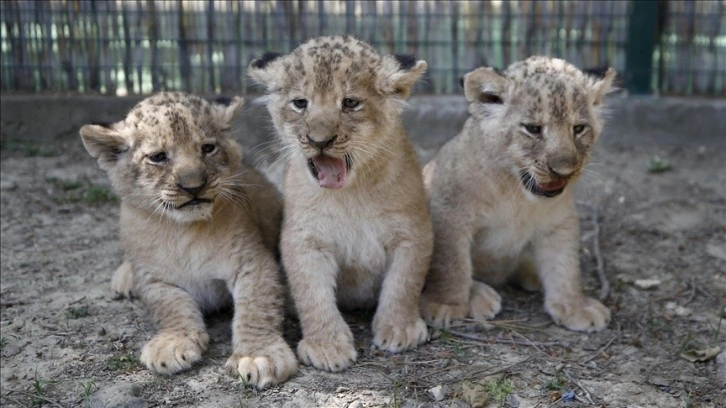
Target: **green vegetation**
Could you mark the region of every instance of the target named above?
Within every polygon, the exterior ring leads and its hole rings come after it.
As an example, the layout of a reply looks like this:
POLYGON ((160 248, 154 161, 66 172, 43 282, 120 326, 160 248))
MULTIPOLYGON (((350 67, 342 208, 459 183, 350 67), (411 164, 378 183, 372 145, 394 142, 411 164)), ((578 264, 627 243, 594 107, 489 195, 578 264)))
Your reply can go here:
POLYGON ((554 376, 545 384, 545 388, 549 390, 562 390, 567 383, 567 379, 562 370, 556 372, 554 376))
POLYGON ((106 366, 107 370, 111 371, 128 370, 138 367, 140 363, 137 357, 130 351, 126 351, 110 357, 106 362, 106 366))
POLYGON ((7 141, 2 144, 2 150, 15 153, 19 153, 27 157, 51 157, 55 155, 56 152, 47 147, 34 142, 22 141, 7 141))
POLYGON ((513 383, 508 379, 504 376, 499 377, 499 378, 491 380, 486 384, 487 390, 492 397, 497 403, 499 407, 503 407, 506 397, 512 393, 513 387, 513 383))
POLYGON ((50 178, 46 180, 64 192, 57 201, 64 204, 71 203, 83 203, 95 206, 110 203, 116 203, 118 200, 109 187, 104 185, 98 185, 85 178, 81 180, 60 180, 56 178, 50 178))
POLYGON ((99 389, 98 388, 94 381, 91 379, 92 380, 84 381, 79 381, 80 384, 82 388, 82 390, 80 394, 80 397, 82 401, 87 402, 88 400, 95 390, 99 389))
POLYGON ((66 311, 66 317, 70 319, 77 319, 89 316, 90 314, 87 308, 85 307, 81 307, 77 308, 71 308, 66 311))
POLYGON ((660 173, 665 172, 671 169, 671 165, 669 161, 656 155, 650 157, 648 167, 648 172, 653 173, 660 173))
POLYGON ((44 380, 37 378, 37 372, 32 385, 32 391, 30 395, 31 401, 31 406, 41 406, 47 403, 48 399, 46 396, 51 386, 57 382, 49 380, 44 380))

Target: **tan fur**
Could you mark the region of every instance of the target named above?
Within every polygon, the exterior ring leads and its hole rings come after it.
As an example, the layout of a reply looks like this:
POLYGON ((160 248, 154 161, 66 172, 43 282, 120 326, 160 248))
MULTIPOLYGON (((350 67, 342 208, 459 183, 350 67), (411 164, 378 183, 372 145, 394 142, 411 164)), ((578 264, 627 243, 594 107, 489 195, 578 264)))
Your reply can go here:
POLYGON ((441 148, 424 170, 435 234, 435 249, 430 272, 422 298, 422 314, 434 326, 448 327, 453 319, 467 317, 482 319, 494 317, 501 309, 501 297, 489 286, 503 283, 511 277, 519 278, 525 288, 534 289, 538 278, 543 284, 546 309, 555 321, 572 330, 591 331, 605 329, 610 319, 609 310, 596 300, 585 296, 582 291, 579 264, 579 226, 572 185, 579 176, 602 129, 602 99, 611 86, 615 73, 611 68, 603 78, 590 77, 562 60, 543 57, 532 57, 509 67, 502 76, 489 68, 479 68, 464 76, 465 95, 470 104, 470 116, 460 133, 441 148), (552 188, 566 182, 563 192, 551 197, 542 196, 540 187, 552 188), (586 125, 581 133, 575 135, 578 125, 586 125), (529 181, 522 177, 524 171, 532 176, 529 181), (543 127, 539 134, 533 125, 543 127))
POLYGON ((338 308, 377 308, 373 321, 374 344, 383 350, 397 352, 414 347, 428 339, 428 332, 419 312, 419 297, 429 263, 433 238, 420 169, 414 150, 400 123, 402 104, 415 80, 425 71, 426 62, 409 60, 411 66, 405 70, 393 56, 381 56, 369 45, 349 37, 321 37, 307 42, 288 54, 270 61, 254 60, 247 73, 267 88, 268 94, 264 98, 276 129, 290 158, 285 179, 285 217, 281 239, 282 258, 303 331, 297 351, 302 362, 324 370, 337 371, 347 368, 357 357, 353 337, 338 308), (309 160, 322 153, 338 160, 348 157, 350 165, 340 189, 325 188, 310 168, 309 160), (354 108, 345 108, 345 97, 361 102, 354 108), (304 109, 295 106, 293 101, 302 98, 308 102, 304 109), (321 142, 330 143, 322 148, 312 145, 321 142))
POLYGON ((282 207, 281 199, 274 187, 252 168, 243 164, 239 145, 229 137, 229 124, 243 101, 237 96, 228 107, 209 103, 197 97, 178 93, 160 93, 144 100, 131 110, 126 119, 107 128, 96 125, 85 125, 80 132, 86 149, 108 173, 121 200, 120 222, 121 238, 127 260, 115 273, 113 285, 118 292, 128 294, 132 290, 147 306, 159 330, 142 349, 141 360, 151 371, 170 374, 192 367, 209 345, 202 313, 230 305, 234 306, 232 354, 226 362, 228 373, 260 388, 284 381, 297 371, 295 355, 281 336, 284 298, 280 279, 280 269, 275 257, 282 207), (195 205, 182 206, 194 199, 209 200, 195 205))

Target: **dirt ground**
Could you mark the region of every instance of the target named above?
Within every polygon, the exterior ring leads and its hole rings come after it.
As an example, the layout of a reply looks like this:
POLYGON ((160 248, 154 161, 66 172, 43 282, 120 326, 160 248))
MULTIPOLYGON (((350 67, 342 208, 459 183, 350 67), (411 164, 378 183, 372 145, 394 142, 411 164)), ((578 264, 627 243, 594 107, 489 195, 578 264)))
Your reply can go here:
MULTIPOLYGON (((464 323, 450 332, 436 332, 430 342, 413 351, 392 355, 371 349, 370 312, 345 315, 355 333, 360 360, 344 373, 332 374, 305 367, 291 381, 260 393, 223 374, 222 367, 231 349, 230 314, 209 317, 212 343, 202 362, 187 372, 167 377, 154 375, 138 363, 139 351, 154 331, 141 302, 113 298, 110 289, 111 274, 123 256, 117 236, 117 203, 109 191, 106 177, 84 150, 77 135, 71 134, 56 145, 5 143, 1 153, 1 381, 0 405, 10 407, 158 407, 459 407, 476 406, 538 407, 579 406, 628 407, 726 407, 726 351, 703 362, 689 362, 680 353, 726 345, 726 152, 722 147, 690 145, 669 148, 642 145, 616 146, 601 142, 585 177, 578 186, 582 231, 582 263, 586 292, 597 297, 603 287, 596 274, 599 251, 609 287, 604 303, 612 309, 613 319, 607 330, 593 334, 573 333, 554 325, 543 309, 541 296, 503 287, 503 312, 489 324, 464 323)), ((300 333, 291 321, 288 326, 289 341, 294 344, 300 333)))

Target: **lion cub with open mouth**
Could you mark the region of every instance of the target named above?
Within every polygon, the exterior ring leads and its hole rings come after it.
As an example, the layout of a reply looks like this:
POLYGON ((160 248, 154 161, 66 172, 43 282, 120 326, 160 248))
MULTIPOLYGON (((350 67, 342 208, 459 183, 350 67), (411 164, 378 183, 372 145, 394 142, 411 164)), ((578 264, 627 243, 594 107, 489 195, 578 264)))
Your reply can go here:
POLYGON ((426 63, 409 57, 381 56, 369 45, 349 36, 313 38, 286 55, 268 54, 252 62, 248 70, 249 75, 268 90, 264 99, 289 160, 284 183, 285 211, 281 240, 282 259, 302 327, 303 337, 296 350, 302 362, 328 371, 340 371, 355 361, 357 354, 352 334, 338 308, 377 308, 372 325, 375 345, 386 351, 397 352, 414 347, 428 339, 428 332, 419 312, 419 298, 429 264, 433 243, 432 231, 419 162, 400 122, 400 112, 412 86, 426 69, 426 63))
POLYGON ((195 96, 179 93, 163 92, 145 99, 135 106, 125 119, 110 126, 86 125, 79 130, 85 147, 107 173, 121 201, 120 229, 126 260, 113 277, 116 288, 124 281, 123 293, 132 289, 149 309, 159 331, 143 347, 140 360, 151 370, 161 374, 171 374, 191 367, 208 347, 209 339, 202 314, 229 305, 234 305, 232 336, 233 352, 226 364, 228 373, 260 388, 284 381, 297 371, 297 359, 282 336, 284 292, 280 280, 280 268, 275 258, 281 220, 282 202, 277 190, 260 174, 242 162, 240 146, 229 137, 230 123, 244 101, 237 96, 228 106, 213 104, 195 96))
POLYGON ((571 186, 580 174, 603 127, 602 106, 604 96, 611 88, 615 73, 611 68, 600 78, 587 75, 563 60, 544 57, 532 57, 512 65, 501 75, 490 68, 479 68, 465 75, 463 81, 470 116, 459 135, 447 142, 425 167, 424 172, 435 235, 435 249, 430 272, 422 298, 422 314, 432 325, 448 327, 452 319, 470 317, 477 319, 493 318, 501 309, 501 297, 487 284, 500 284, 516 274, 526 288, 535 289, 541 281, 546 309, 554 321, 572 330, 591 331, 605 329, 610 319, 610 311, 597 300, 584 296, 581 286, 579 259, 579 221, 571 186))

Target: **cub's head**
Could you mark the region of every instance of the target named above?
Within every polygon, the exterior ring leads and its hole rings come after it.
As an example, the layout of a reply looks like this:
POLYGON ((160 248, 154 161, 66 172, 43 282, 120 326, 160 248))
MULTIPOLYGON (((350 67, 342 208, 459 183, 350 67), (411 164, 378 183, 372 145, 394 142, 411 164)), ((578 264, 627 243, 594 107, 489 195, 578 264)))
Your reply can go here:
POLYGON ((537 197, 555 197, 564 191, 568 184, 579 176, 594 144, 600 135, 603 127, 602 108, 604 96, 610 91, 616 73, 611 67, 602 75, 586 74, 564 60, 537 56, 512 64, 502 75, 490 68, 479 68, 465 75, 463 81, 466 97, 470 104, 470 113, 477 120, 482 132, 492 135, 502 148, 503 159, 526 191, 537 197))
POLYGON ((392 137, 402 137, 395 134, 403 102, 407 98, 414 83, 425 71, 427 63, 408 56, 381 56, 370 45, 348 36, 313 38, 286 55, 268 54, 251 62, 247 73, 266 88, 267 94, 261 99, 266 103, 276 129, 293 160, 306 160, 312 182, 326 188, 342 188, 352 183, 354 178, 373 161, 389 154, 388 145, 392 137))
POLYGON ((241 200, 237 180, 242 171, 240 146, 228 136, 231 121, 242 104, 242 98, 234 97, 228 105, 210 103, 196 96, 163 92, 150 97, 137 104, 125 119, 110 126, 86 125, 79 130, 85 147, 91 156, 97 159, 100 167, 107 171, 117 193, 124 202, 149 213, 169 218, 180 223, 188 223, 211 218, 214 206, 221 200, 241 200))

